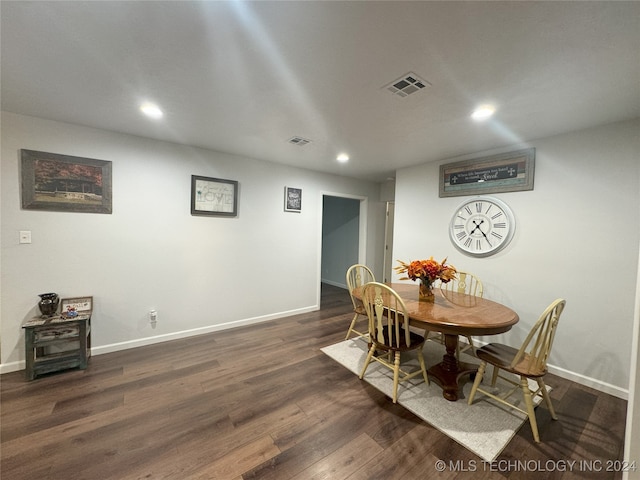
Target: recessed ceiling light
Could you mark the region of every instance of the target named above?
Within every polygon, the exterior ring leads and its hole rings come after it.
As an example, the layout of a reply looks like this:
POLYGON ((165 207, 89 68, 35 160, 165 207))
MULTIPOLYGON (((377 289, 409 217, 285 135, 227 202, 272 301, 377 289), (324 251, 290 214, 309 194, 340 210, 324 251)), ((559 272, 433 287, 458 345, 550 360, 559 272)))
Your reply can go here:
POLYGON ((477 121, 482 121, 487 119, 491 117, 495 112, 495 106, 486 104, 488 105, 482 105, 475 109, 471 115, 471 118, 477 121))
POLYGON ((337 156, 337 161, 343 163, 349 161, 349 155, 345 154, 346 153, 342 153, 337 156))
POLYGON ((158 106, 152 103, 145 103, 140 106, 140 110, 146 115, 151 118, 158 119, 163 117, 163 113, 158 106))

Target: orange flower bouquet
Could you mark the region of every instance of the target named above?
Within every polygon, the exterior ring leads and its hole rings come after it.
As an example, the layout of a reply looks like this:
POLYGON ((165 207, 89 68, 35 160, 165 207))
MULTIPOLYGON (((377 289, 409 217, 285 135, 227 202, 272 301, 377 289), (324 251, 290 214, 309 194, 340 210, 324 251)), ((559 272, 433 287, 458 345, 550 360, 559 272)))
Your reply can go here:
POLYGON ((400 278, 400 280, 420 280, 420 295, 429 301, 433 301, 433 291, 432 293, 433 283, 437 280, 446 283, 456 278, 457 271, 454 266, 446 264, 446 258, 441 262, 436 261, 431 257, 427 260, 417 260, 407 263, 397 260, 401 264, 393 269, 398 273, 406 273, 405 277, 400 278))

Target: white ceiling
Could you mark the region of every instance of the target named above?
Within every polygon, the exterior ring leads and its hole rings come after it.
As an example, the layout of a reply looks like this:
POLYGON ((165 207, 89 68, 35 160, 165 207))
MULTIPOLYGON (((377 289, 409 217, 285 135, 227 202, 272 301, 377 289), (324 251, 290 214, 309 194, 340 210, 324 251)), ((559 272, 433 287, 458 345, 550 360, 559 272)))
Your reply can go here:
POLYGON ((397 168, 508 146, 524 141, 640 116, 640 2, 453 2, 348 1, 86 2, 15 2, 1 1, 1 94, 2 110, 201 147, 316 170, 380 181, 392 175, 397 168), (430 82, 431 86, 402 99, 382 87, 411 71, 430 82), (479 124, 468 118, 476 104, 494 102, 499 110, 492 120, 479 124), (160 122, 143 117, 137 108, 144 99, 156 102, 166 113, 160 122), (313 140, 303 148, 287 143, 293 135, 313 140), (336 154, 345 151, 352 157, 347 164, 336 163, 336 154))

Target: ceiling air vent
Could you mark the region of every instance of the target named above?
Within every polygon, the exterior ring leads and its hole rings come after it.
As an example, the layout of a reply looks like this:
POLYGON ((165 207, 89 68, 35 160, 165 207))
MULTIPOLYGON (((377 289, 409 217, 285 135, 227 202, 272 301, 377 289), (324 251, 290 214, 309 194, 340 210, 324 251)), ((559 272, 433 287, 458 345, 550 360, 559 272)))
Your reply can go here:
POLYGON ((430 83, 422 79, 414 73, 410 72, 397 79, 389 84, 384 86, 387 90, 401 97, 405 97, 432 85, 430 83))
POLYGON ((288 140, 289 143, 294 145, 301 146, 307 145, 307 144, 311 142, 311 140, 302 137, 296 136, 294 136, 288 140))

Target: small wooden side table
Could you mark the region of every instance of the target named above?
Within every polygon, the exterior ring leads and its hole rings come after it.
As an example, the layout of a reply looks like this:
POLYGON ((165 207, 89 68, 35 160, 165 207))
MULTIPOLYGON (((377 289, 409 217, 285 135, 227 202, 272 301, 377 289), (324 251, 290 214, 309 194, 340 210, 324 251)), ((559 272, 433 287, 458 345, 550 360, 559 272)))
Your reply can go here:
POLYGON ((48 318, 36 317, 31 319, 22 326, 25 330, 26 378, 32 381, 36 376, 61 370, 78 367, 86 370, 90 354, 91 340, 91 314, 79 314, 73 317, 58 315, 48 318))

